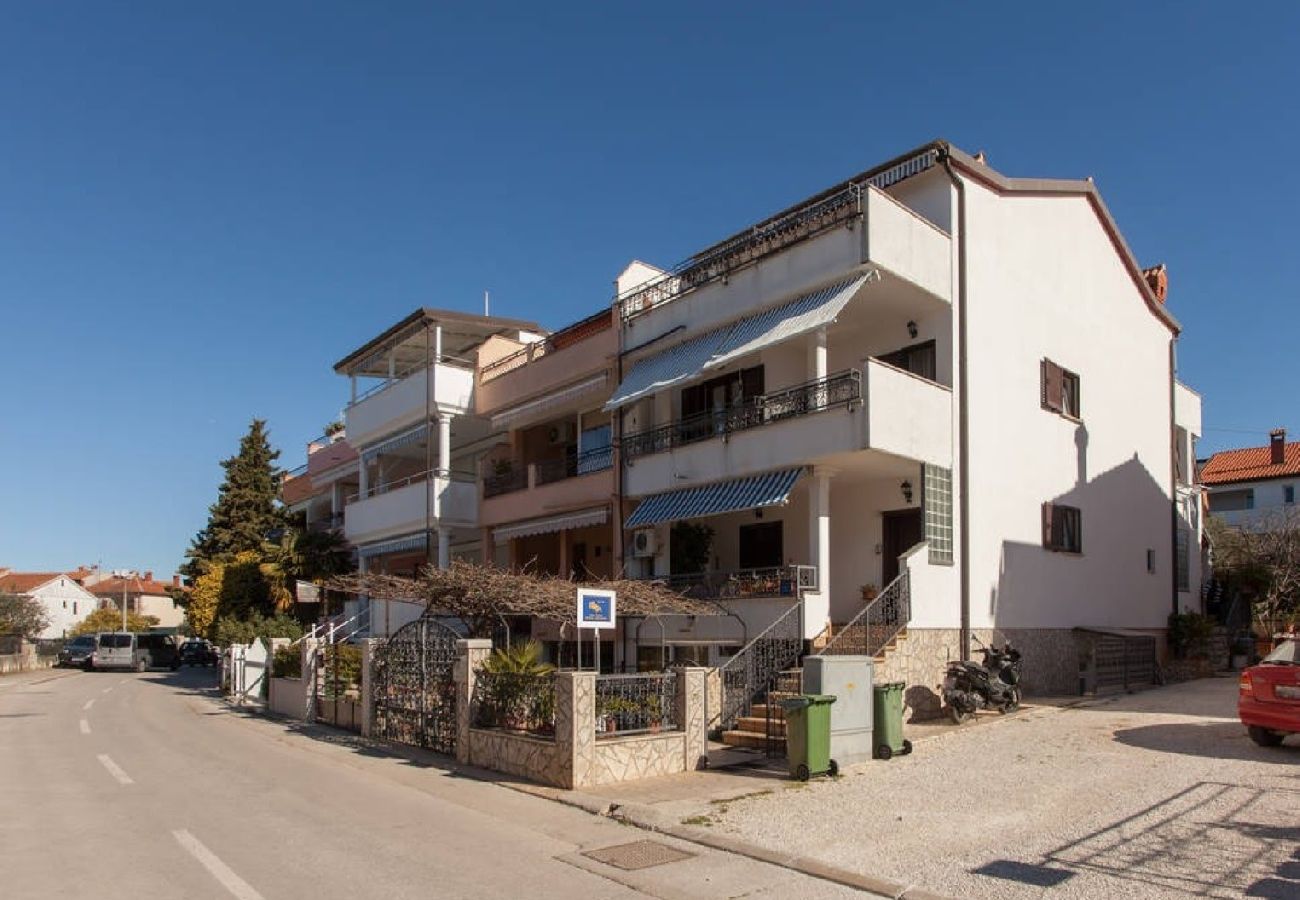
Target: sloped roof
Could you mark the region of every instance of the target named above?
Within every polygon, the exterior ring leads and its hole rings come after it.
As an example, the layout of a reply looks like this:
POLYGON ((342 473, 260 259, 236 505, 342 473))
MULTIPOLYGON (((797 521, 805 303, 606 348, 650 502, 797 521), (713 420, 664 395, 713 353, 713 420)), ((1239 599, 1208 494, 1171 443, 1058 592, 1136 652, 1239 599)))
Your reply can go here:
POLYGON ((1300 442, 1290 442, 1285 445, 1283 463, 1274 465, 1271 461, 1271 451, 1270 446, 1244 448, 1223 451, 1213 454, 1203 466, 1200 475, 1201 482, 1208 485, 1225 484, 1247 481, 1255 481, 1288 476, 1300 476, 1300 442))
POLYGON ((172 586, 167 583, 133 576, 125 579, 114 577, 110 577, 87 588, 95 596, 115 596, 120 597, 124 589, 128 595, 169 596, 168 588, 172 586))
POLYGON ((64 575, 62 572, 33 572, 29 573, 17 572, 10 572, 0 577, 0 592, 20 594, 26 593, 36 589, 64 575))

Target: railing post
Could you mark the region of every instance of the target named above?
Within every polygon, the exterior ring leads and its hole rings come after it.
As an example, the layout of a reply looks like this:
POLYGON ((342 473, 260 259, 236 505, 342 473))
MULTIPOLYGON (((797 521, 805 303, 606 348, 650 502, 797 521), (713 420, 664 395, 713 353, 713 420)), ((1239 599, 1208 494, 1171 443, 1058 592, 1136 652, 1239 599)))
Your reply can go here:
POLYGON ((707 676, 713 670, 702 667, 682 667, 677 670, 675 706, 674 714, 675 720, 684 733, 684 765, 686 772, 704 768, 707 764, 708 755, 707 732, 707 676))
POLYGON ((492 640, 480 638, 457 640, 457 658, 453 671, 453 679, 456 685, 456 759, 463 764, 472 764, 470 731, 472 722, 472 703, 476 675, 492 652, 492 640))
POLYGON ((306 638, 302 641, 301 664, 301 673, 302 683, 301 688, 304 692, 303 701, 303 719, 308 722, 314 722, 316 714, 316 683, 318 664, 319 640, 315 638, 306 638))
POLYGON ((360 692, 361 719, 360 724, 361 734, 365 737, 372 736, 375 705, 374 696, 374 658, 379 642, 376 638, 366 638, 361 641, 362 658, 361 663, 360 692))

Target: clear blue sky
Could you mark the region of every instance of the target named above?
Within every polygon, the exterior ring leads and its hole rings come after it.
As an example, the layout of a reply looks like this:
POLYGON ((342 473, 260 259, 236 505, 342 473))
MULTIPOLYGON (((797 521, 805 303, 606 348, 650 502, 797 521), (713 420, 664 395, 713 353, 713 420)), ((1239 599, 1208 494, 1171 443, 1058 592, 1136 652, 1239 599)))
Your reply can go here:
POLYGON ((339 412, 348 388, 330 364, 418 304, 477 311, 488 287, 495 312, 558 326, 607 304, 612 276, 633 256, 665 265, 803 196, 934 137, 947 138, 1014 176, 1094 177, 1141 262, 1170 264, 1172 309, 1186 328, 1179 350, 1181 376, 1205 393, 1206 449, 1263 442, 1271 425, 1300 432, 1292 383, 1300 257, 1295 248, 1297 105, 1300 10, 1295 4, 854 3, 750 3, 702 13, 705 4, 459 5, 453 14, 424 3, 6 3, 0 13, 0 324, 5 413, 0 419, 0 564, 41 569, 94 561, 170 572, 206 516, 227 457, 254 415, 266 418, 287 467, 303 461, 303 443, 339 412))

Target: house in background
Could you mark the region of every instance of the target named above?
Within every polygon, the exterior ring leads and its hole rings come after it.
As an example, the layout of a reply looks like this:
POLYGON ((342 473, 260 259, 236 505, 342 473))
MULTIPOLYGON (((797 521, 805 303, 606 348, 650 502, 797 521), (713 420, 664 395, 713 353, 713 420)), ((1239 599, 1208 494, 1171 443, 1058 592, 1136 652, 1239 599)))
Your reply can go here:
POLYGON ((127 612, 158 618, 158 628, 174 628, 183 624, 185 611, 173 598, 173 592, 182 589, 181 577, 175 574, 170 583, 155 581, 150 570, 142 574, 133 572, 123 577, 111 575, 94 582, 88 590, 97 600, 97 607, 120 611, 125 597, 127 612))
POLYGON ((1292 516, 1297 508, 1297 490, 1300 486, 1300 442, 1287 442, 1287 433, 1283 428, 1270 432, 1268 445, 1221 451, 1212 455, 1201 464, 1200 480, 1208 493, 1209 513, 1221 517, 1228 525, 1249 527, 1263 525, 1292 516))
POLYGON ((23 595, 38 601, 44 608, 48 617, 47 628, 35 637, 47 639, 65 637, 73 627, 88 616, 99 605, 96 596, 78 583, 71 574, 56 572, 19 572, 0 570, 0 593, 23 595))

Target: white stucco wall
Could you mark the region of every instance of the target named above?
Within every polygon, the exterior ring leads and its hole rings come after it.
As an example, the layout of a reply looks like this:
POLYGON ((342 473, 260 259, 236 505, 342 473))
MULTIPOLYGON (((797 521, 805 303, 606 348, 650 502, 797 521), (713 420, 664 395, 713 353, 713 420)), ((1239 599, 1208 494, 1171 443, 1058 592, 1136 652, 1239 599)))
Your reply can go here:
POLYGON ((973 627, 1067 627, 1079 625, 1162 628, 1172 607, 1170 332, 1149 310, 1085 197, 999 196, 979 185, 967 182, 971 574, 971 614, 973 627), (1077 423, 1040 407, 1040 361, 1045 357, 1080 375, 1082 421, 1077 423), (1041 546, 1041 505, 1046 500, 1081 508, 1083 554, 1052 553, 1041 546), (1155 552, 1155 574, 1147 570, 1147 549, 1155 552))
POLYGON ((66 576, 61 577, 28 593, 30 597, 39 601, 45 609, 49 618, 49 623, 39 638, 62 638, 78 623, 98 607, 98 599, 66 576))

